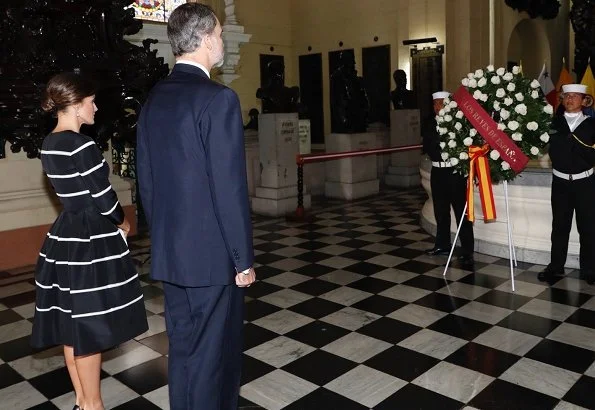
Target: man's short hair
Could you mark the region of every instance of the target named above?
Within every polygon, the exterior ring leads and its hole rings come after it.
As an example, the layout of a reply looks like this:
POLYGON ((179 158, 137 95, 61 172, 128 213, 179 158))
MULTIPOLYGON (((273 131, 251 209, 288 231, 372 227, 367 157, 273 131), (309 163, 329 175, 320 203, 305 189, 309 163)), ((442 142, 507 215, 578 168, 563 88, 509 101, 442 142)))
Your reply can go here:
POLYGON ((217 18, 212 8, 207 5, 196 3, 185 3, 176 8, 170 15, 167 27, 167 33, 172 49, 174 56, 180 56, 194 51, 199 48, 203 39, 207 35, 212 34, 217 24, 217 18))

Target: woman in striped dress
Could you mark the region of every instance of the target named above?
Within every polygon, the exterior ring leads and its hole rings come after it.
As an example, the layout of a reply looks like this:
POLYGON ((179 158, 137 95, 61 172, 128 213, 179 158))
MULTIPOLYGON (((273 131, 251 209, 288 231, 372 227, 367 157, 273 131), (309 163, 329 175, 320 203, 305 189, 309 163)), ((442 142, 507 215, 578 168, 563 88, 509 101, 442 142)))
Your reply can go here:
POLYGON ((142 293, 135 266, 129 254, 126 238, 130 226, 109 181, 109 168, 93 139, 79 133, 82 124, 93 124, 96 110, 93 85, 79 74, 64 73, 54 76, 48 83, 42 103, 42 109, 57 114, 58 121, 55 129, 44 140, 41 153, 42 166, 63 206, 63 210, 51 228, 40 252, 36 272, 36 303, 32 337, 33 346, 40 348, 52 345, 63 345, 66 364, 76 393, 76 409, 92 410, 103 409, 100 388, 101 352, 141 334, 148 329, 142 293))

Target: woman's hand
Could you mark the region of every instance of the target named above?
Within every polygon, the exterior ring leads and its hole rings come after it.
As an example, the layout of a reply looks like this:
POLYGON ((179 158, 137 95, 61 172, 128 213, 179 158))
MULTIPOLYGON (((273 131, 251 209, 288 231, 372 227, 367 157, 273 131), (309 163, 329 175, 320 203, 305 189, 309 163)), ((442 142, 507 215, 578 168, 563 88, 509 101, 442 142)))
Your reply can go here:
POLYGON ((131 228, 130 225, 129 220, 128 222, 127 218, 124 218, 124 221, 117 227, 123 231, 125 236, 127 237, 131 228))

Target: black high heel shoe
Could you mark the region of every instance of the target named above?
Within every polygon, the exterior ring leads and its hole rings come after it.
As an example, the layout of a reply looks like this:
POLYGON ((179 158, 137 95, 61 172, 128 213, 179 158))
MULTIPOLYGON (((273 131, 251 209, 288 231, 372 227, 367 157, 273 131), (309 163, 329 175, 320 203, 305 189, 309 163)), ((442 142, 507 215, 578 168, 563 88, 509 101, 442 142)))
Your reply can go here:
POLYGON ((73 410, 82 410, 78 405, 74 405, 73 410))

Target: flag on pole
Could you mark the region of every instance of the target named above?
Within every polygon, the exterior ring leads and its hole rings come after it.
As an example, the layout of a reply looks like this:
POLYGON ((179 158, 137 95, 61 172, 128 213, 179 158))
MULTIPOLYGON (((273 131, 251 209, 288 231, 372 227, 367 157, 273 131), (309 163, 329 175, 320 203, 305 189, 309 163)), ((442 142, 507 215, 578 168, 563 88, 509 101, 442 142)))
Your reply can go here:
POLYGON ((544 61, 543 67, 539 75, 538 79, 539 83, 548 103, 552 105, 553 107, 556 106, 556 97, 557 99, 556 89, 547 70, 545 62, 544 61))
POLYGON ((557 91, 555 109, 557 109, 560 104, 560 98, 562 91, 562 86, 566 84, 571 84, 574 82, 572 77, 566 68, 565 64, 565 60, 563 58, 563 65, 560 73, 559 78, 556 84, 556 93, 557 91))

